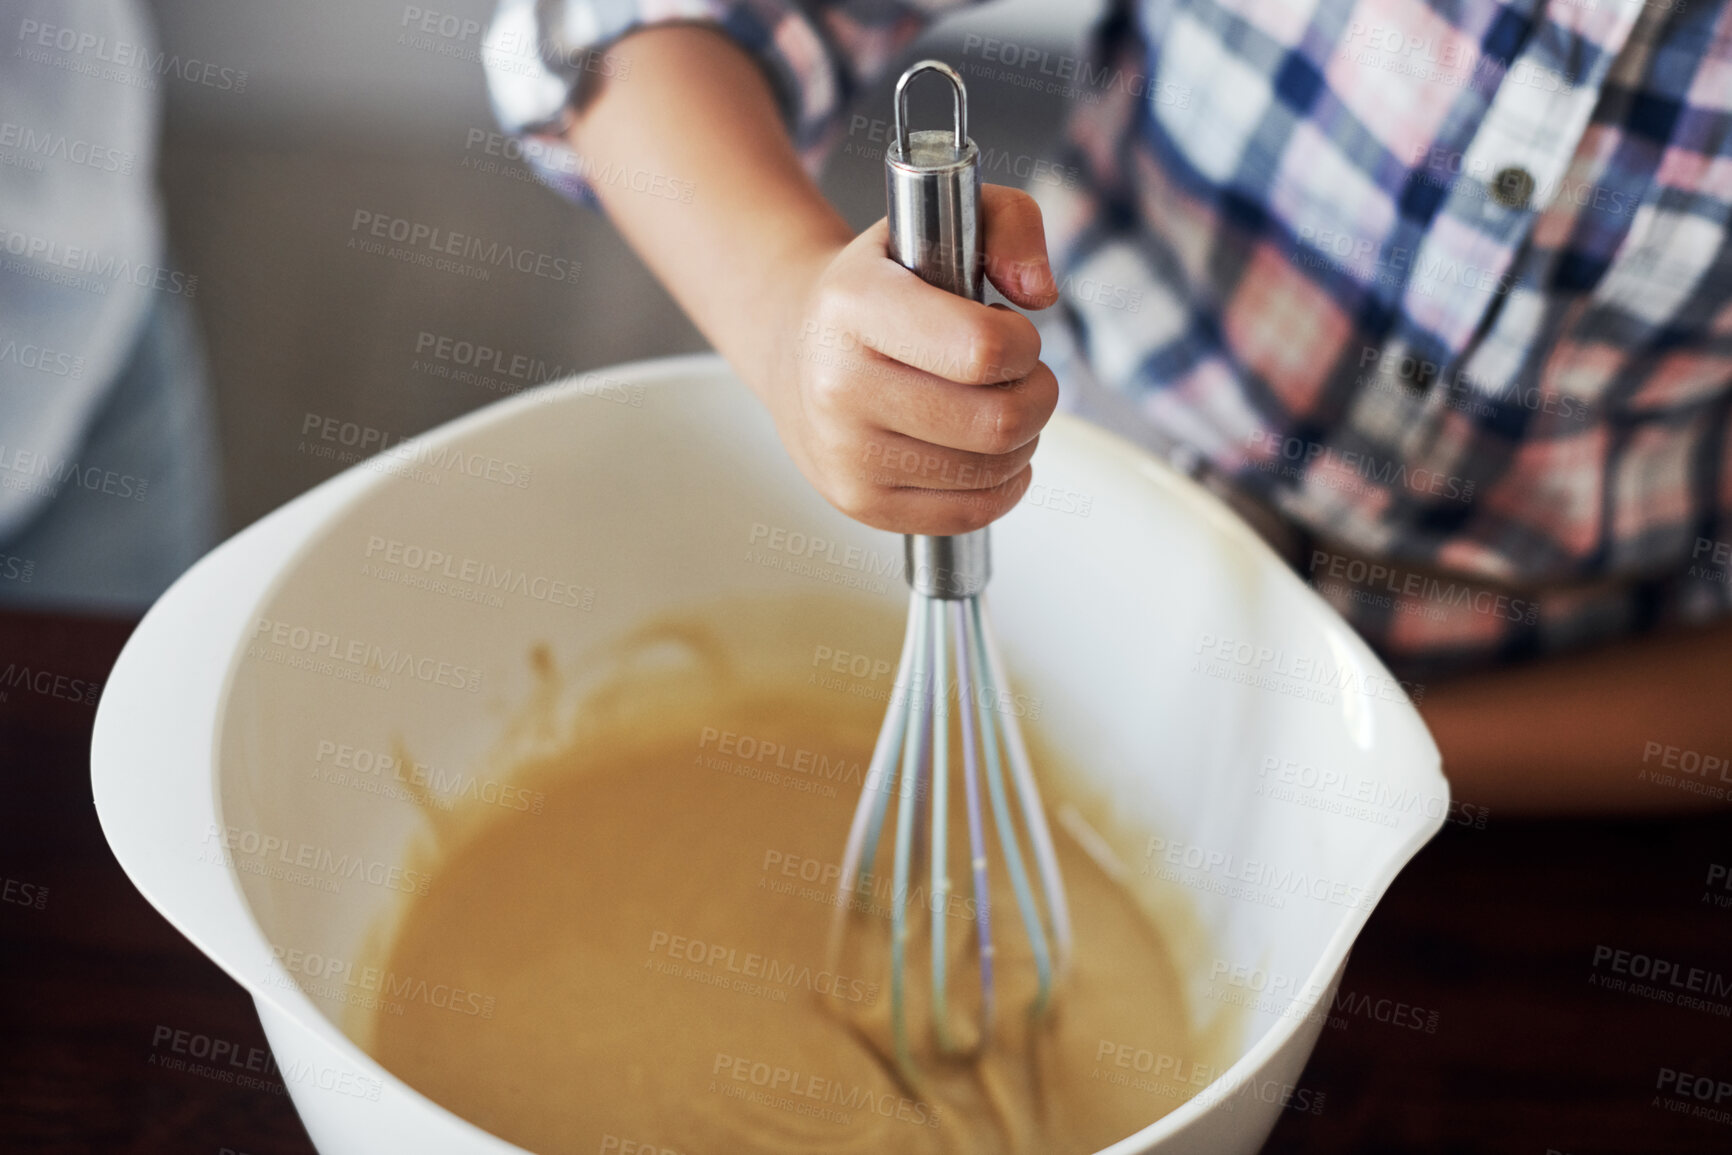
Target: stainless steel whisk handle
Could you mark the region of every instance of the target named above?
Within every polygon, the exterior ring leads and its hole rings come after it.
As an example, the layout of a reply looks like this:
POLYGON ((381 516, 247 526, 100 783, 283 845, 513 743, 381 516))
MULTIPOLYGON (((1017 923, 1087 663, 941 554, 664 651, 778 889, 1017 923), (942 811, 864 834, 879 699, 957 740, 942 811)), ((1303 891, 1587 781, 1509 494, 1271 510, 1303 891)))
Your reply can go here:
POLYGON ((931 284, 976 301, 984 300, 983 261, 979 215, 980 176, 978 148, 967 135, 967 98, 962 78, 949 66, 933 59, 914 64, 900 77, 895 90, 894 136, 885 155, 890 257, 931 284), (953 85, 953 129, 908 131, 908 88, 913 78, 927 71, 939 73, 953 85))
MULTIPOLYGON (((885 153, 890 257, 934 286, 976 301, 984 301, 984 257, 979 212, 980 188, 979 151, 967 134, 967 94, 962 78, 949 66, 934 59, 914 63, 900 78, 895 89, 894 137, 885 153), (907 92, 910 82, 923 72, 936 72, 949 81, 953 90, 953 127, 949 130, 908 130, 907 92)), ((953 600, 975 596, 985 588, 990 574, 989 530, 985 528, 957 536, 908 535, 905 539, 905 575, 912 589, 926 597, 953 600)))

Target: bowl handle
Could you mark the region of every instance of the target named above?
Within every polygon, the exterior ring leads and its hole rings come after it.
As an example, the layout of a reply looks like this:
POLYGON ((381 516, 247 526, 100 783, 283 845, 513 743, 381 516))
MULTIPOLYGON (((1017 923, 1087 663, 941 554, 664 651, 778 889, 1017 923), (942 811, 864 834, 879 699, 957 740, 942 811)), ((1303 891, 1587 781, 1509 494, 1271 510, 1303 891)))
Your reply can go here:
POLYGON ((256 609, 289 558, 340 508, 377 479, 364 470, 351 470, 307 492, 224 542, 180 577, 149 610, 126 643, 110 673, 97 708, 90 754, 94 803, 104 835, 124 871, 149 902, 189 940, 256 996, 266 975, 271 961, 269 948, 222 853, 222 821, 216 775, 218 731, 235 666, 244 651, 256 609))

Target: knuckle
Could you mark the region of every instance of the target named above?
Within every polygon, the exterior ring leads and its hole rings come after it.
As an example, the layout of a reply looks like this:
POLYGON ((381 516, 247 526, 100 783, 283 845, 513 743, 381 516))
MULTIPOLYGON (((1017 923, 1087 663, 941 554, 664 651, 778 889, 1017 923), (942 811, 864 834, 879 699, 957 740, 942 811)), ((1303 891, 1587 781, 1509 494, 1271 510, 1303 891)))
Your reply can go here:
POLYGON ((816 329, 822 336, 826 344, 852 347, 854 343, 855 329, 860 312, 858 295, 845 278, 825 277, 816 290, 811 310, 816 329))
POLYGON ((848 278, 835 272, 829 272, 821 280, 816 290, 816 308, 823 318, 834 323, 845 319, 853 300, 848 278))
POLYGON ((970 382, 987 382, 1001 377, 1010 346, 1008 335, 1000 325, 980 324, 970 333, 968 357, 964 368, 970 382))
POLYGON ((832 477, 824 495, 829 502, 845 515, 860 521, 869 521, 877 514, 881 499, 878 489, 861 478, 846 476, 832 477))
POLYGON ((1040 432, 1050 411, 1045 399, 1024 380, 999 388, 987 396, 980 407, 975 439, 981 452, 996 455, 1008 454, 1022 448, 1040 432))
POLYGON ((860 317, 866 313, 871 286, 863 282, 863 277, 843 272, 829 279, 824 289, 823 303, 836 324, 850 332, 854 331, 860 317))
POLYGON ((807 379, 807 392, 811 400, 822 412, 834 413, 841 409, 845 400, 850 392, 851 378, 849 374, 832 365, 824 365, 812 372, 807 379))
POLYGON ((1021 445, 1025 439, 1022 435, 1023 422, 1013 402, 1004 395, 994 397, 979 410, 979 425, 975 439, 980 452, 994 457, 1010 453, 1021 445))

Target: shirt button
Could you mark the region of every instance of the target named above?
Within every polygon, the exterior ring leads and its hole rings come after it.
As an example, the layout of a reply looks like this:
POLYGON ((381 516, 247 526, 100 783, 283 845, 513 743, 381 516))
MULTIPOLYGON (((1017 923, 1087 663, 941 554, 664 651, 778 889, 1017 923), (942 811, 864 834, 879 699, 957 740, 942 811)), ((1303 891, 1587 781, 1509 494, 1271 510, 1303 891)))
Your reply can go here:
POLYGON ((1508 208, 1519 211, 1524 210, 1529 206, 1535 186, 1534 177, 1526 170, 1517 166, 1509 166, 1500 170, 1494 177, 1490 185, 1491 196, 1499 203, 1508 208))

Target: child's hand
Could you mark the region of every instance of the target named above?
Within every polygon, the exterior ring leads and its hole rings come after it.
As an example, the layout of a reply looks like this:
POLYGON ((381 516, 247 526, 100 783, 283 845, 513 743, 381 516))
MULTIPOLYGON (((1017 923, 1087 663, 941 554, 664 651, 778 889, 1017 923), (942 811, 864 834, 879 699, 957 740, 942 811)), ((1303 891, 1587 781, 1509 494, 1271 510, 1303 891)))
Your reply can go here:
MULTIPOLYGON (((887 226, 882 220, 845 246, 813 258, 782 315, 765 392, 783 441, 808 479, 837 509, 873 527, 904 533, 951 535, 983 527, 1014 507, 1031 481, 1030 457, 1059 397, 1055 375, 1039 361, 1040 341, 1033 323, 1010 308, 980 304, 930 286, 886 256, 887 226)), ((1045 309, 1057 300, 1039 209, 1028 194, 990 184, 981 190, 986 276, 1005 297, 1024 308, 1045 309)))

